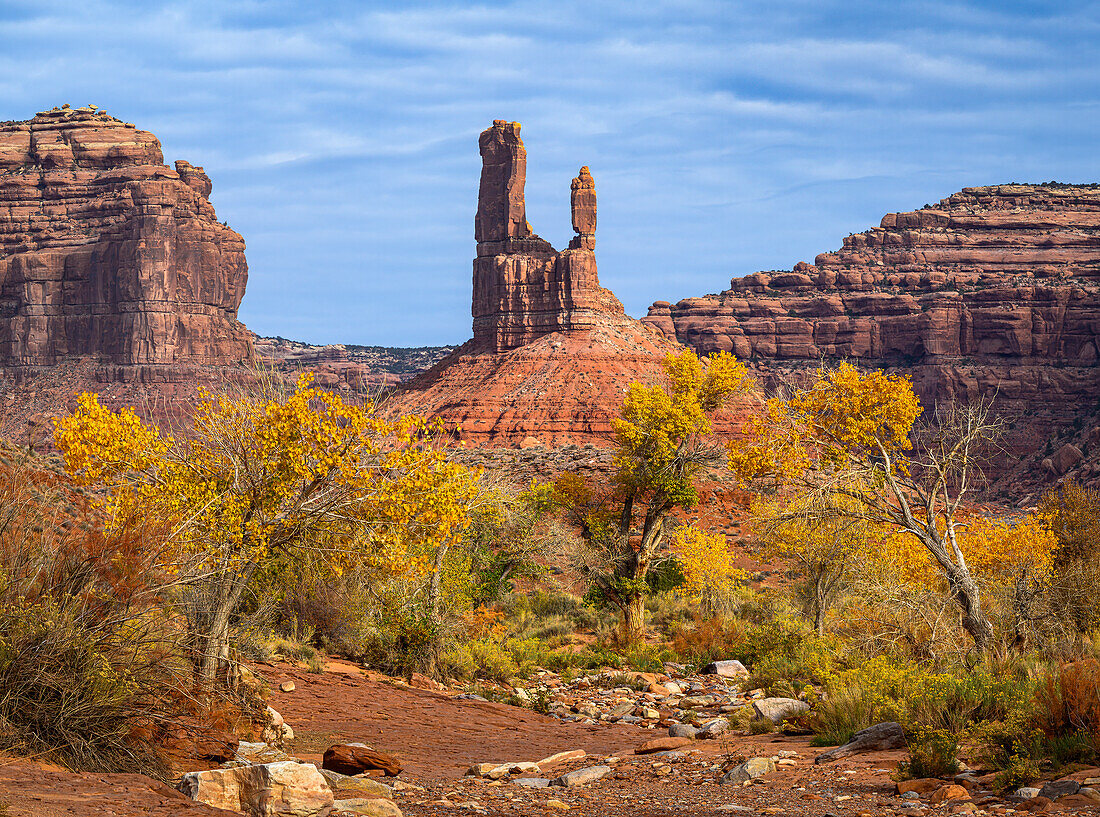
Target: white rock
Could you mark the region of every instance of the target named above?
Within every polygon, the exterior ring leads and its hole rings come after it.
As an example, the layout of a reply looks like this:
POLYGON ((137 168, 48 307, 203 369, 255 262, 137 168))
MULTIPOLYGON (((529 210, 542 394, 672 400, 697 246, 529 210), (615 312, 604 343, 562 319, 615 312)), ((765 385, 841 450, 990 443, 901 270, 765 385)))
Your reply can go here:
POLYGON ((356 798, 352 799, 334 801, 333 815, 346 814, 364 815, 366 817, 403 817, 402 813, 395 803, 388 799, 374 798, 356 798))
POLYGON ((322 817, 331 811, 334 801, 332 790, 315 765, 289 761, 276 762, 189 773, 183 776, 179 789, 194 800, 216 807, 244 813, 252 817, 322 817))
POLYGON ((806 702, 795 699, 773 697, 754 701, 752 705, 757 719, 769 720, 774 723, 779 723, 786 719, 809 711, 810 707, 806 702))

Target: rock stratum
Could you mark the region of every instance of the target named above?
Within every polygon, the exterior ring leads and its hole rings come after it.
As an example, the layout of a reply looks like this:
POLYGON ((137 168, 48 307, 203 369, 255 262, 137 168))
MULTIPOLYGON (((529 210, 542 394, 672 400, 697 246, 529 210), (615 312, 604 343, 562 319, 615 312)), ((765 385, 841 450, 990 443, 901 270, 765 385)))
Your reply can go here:
POLYGON ((799 263, 790 271, 760 272, 732 280, 729 288, 717 295, 652 304, 644 321, 701 353, 729 350, 775 380, 796 370, 839 358, 906 371, 927 408, 938 402, 992 398, 1009 423, 1004 443, 1010 463, 1021 461, 1032 471, 1053 479, 1071 472, 1088 483, 1100 476, 1100 467, 1082 455, 1100 439, 1096 413, 1100 382, 1100 190, 1095 186, 1013 184, 965 189, 923 210, 885 215, 878 227, 846 237, 840 250, 818 255, 813 264, 799 263))
POLYGON ((547 445, 586 442, 607 442, 628 385, 637 380, 660 382, 664 356, 683 348, 657 331, 626 316, 616 296, 599 285, 595 255, 596 203, 595 183, 589 169, 583 166, 569 189, 575 235, 565 250, 559 252, 533 232, 526 219, 524 196, 526 157, 518 123, 498 120, 480 135, 479 146, 483 161, 475 227, 477 253, 473 266, 473 338, 430 369, 403 386, 388 404, 395 411, 412 411, 441 418, 463 439, 479 444, 508 445, 530 438, 547 445))
MULTIPOLYGON (((75 109, 65 106, 37 114, 31 120, 0 123, 0 367, 22 369, 50 366, 71 358, 90 357, 113 367, 227 365, 247 360, 251 356, 250 335, 236 317, 248 277, 242 237, 219 221, 209 200, 211 181, 202 169, 182 160, 166 167, 157 137, 89 106, 75 109)), ((119 379, 134 378, 135 373, 115 373, 119 379)))

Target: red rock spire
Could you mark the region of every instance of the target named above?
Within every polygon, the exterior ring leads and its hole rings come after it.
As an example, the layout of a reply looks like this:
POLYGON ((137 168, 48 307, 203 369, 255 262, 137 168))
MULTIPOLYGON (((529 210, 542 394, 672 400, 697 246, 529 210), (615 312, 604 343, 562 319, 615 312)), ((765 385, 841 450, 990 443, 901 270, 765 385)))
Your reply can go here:
POLYGON ((520 124, 498 120, 478 138, 483 162, 475 227, 478 255, 474 262, 472 311, 475 344, 498 351, 520 347, 553 332, 593 329, 600 320, 623 319, 623 308, 614 295, 599 286, 594 253, 596 217, 595 186, 587 167, 583 167, 571 186, 572 222, 577 233, 566 250, 559 252, 533 232, 526 221, 524 195, 526 152, 520 137, 520 124))
POLYGON ((594 181, 587 166, 582 166, 577 177, 571 182, 571 199, 572 225, 577 235, 570 244, 571 248, 594 249, 596 222, 596 198, 594 181))
POLYGON ((526 237, 532 234, 526 220, 524 194, 526 166, 526 151, 520 137, 521 123, 495 120, 492 127, 482 132, 478 141, 483 161, 475 226, 475 238, 479 243, 526 237))

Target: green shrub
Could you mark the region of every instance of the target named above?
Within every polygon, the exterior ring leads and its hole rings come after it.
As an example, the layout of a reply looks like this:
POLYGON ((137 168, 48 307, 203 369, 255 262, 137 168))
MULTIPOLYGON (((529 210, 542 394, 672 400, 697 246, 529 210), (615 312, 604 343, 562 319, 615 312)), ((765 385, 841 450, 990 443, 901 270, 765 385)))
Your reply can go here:
POLYGON ((749 721, 748 728, 750 735, 757 735, 771 733, 775 731, 775 726, 772 721, 766 718, 756 718, 749 721))
POLYGON ((491 640, 473 640, 454 647, 443 654, 440 660, 441 668, 444 672, 457 678, 467 678, 474 677, 501 683, 505 683, 517 674, 518 666, 509 653, 501 644, 491 640))
POLYGON ((876 705, 872 691, 861 683, 850 683, 846 685, 837 684, 832 685, 824 699, 813 710, 811 722, 815 735, 811 742, 816 746, 841 745, 851 740, 855 733, 878 722, 879 709, 876 705))
POLYGON ((911 727, 907 734, 909 754, 909 759, 898 765, 898 775, 902 778, 945 778, 953 775, 959 770, 958 755, 958 735, 948 730, 919 727, 911 727))
POLYGON ((809 684, 824 684, 836 672, 844 654, 843 645, 834 638, 818 636, 804 621, 787 618, 781 618, 767 624, 753 626, 745 639, 741 659, 750 666, 751 674, 747 683, 750 688, 768 688, 781 680, 799 687, 809 684))

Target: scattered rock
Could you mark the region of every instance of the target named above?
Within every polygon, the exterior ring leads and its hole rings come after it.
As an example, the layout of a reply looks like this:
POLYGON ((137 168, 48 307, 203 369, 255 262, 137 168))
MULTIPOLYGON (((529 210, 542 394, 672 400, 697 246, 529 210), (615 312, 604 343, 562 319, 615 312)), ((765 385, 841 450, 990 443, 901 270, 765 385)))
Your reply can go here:
POLYGON ((756 718, 770 721, 777 724, 789 718, 808 712, 810 707, 806 702, 791 698, 774 697, 755 700, 752 705, 756 718))
POLYGON ((516 785, 527 788, 544 788, 550 785, 551 781, 546 778, 537 778, 528 777, 524 778, 517 778, 513 781, 516 785))
POLYGON ((362 743, 349 743, 335 745, 327 749, 323 755, 322 768, 352 776, 368 770, 382 770, 387 777, 396 776, 401 770, 401 764, 390 755, 374 750, 362 743))
POLYGON ((861 730, 854 735, 851 741, 843 745, 822 753, 815 758, 816 765, 849 756, 874 751, 883 751, 901 748, 906 745, 905 733, 900 724, 895 722, 884 722, 861 730))
POLYGON ((773 761, 767 758, 753 757, 727 771, 719 780, 719 784, 728 784, 741 785, 774 771, 776 767, 773 761))
POLYGON ((749 672, 739 660, 722 660, 713 662, 704 666, 700 672, 705 675, 716 675, 724 677, 739 678, 748 677, 749 672))
POLYGON ((297 685, 292 681, 284 681, 279 687, 282 692, 287 693, 295 691, 297 685))
POLYGON ((365 817, 402 817, 402 812, 392 800, 380 798, 356 798, 354 799, 338 800, 334 801, 332 813, 335 817, 342 814, 357 815, 365 815, 365 817))
POLYGON ((545 805, 549 808, 560 811, 567 811, 571 809, 569 805, 558 799, 548 799, 545 805))
POLYGON ((569 788, 595 782, 612 772, 612 767, 605 765, 582 768, 581 769, 569 772, 550 782, 553 785, 560 786, 569 788))

